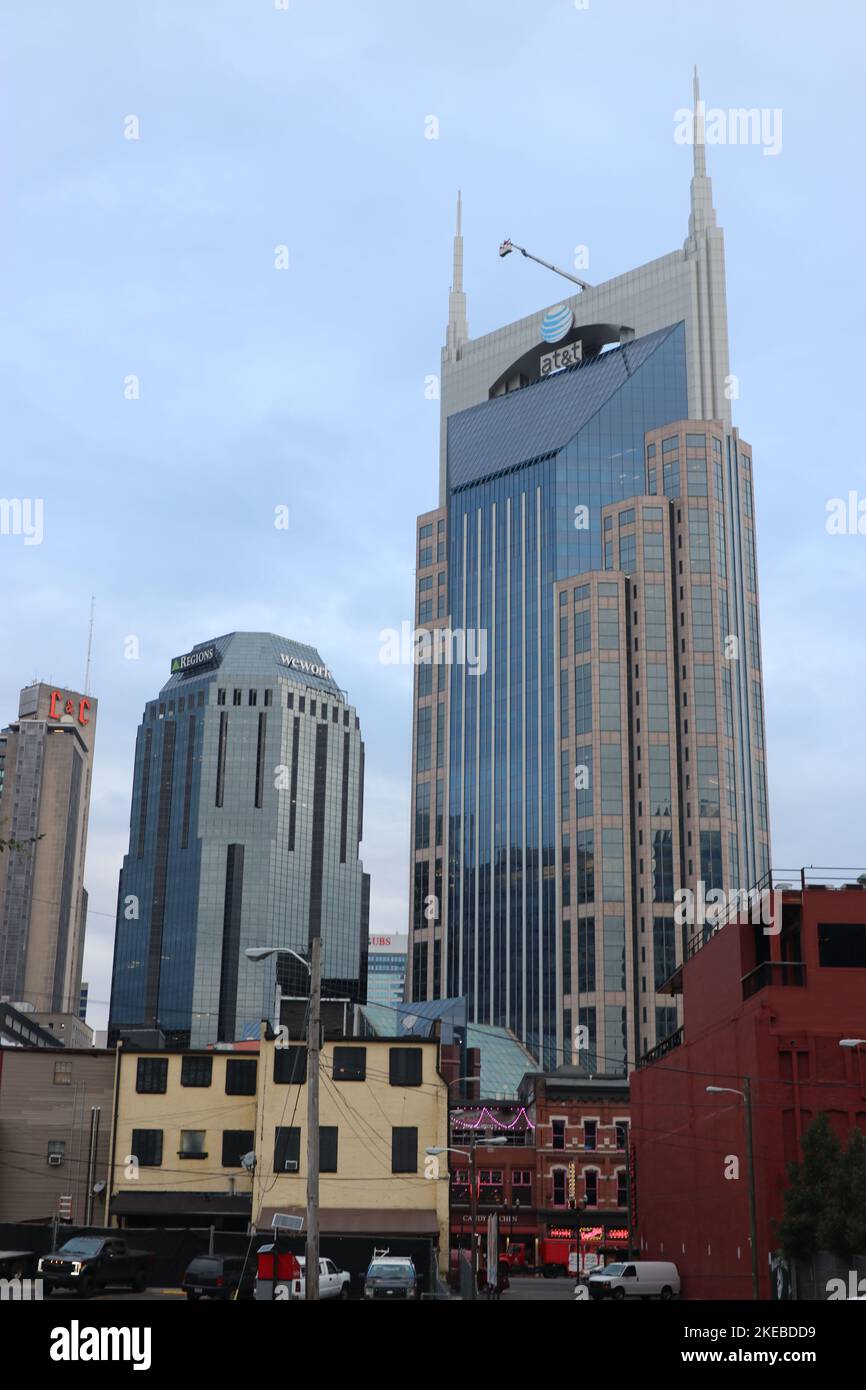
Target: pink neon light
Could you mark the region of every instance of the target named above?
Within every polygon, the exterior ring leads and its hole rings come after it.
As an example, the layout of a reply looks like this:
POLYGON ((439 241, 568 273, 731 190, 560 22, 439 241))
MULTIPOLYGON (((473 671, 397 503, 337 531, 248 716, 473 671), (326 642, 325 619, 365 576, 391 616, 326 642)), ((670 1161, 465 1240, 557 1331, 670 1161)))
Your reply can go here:
POLYGON ((455 1114, 453 1118, 456 1124, 463 1128, 479 1129, 482 1125, 485 1115, 489 1117, 489 1121, 495 1128, 510 1130, 516 1126, 522 1117, 530 1130, 535 1128, 524 1107, 521 1107, 519 1112, 510 1123, 505 1123, 499 1120, 488 1107, 484 1106, 481 1110, 478 1119, 474 1122, 464 1121, 455 1114))

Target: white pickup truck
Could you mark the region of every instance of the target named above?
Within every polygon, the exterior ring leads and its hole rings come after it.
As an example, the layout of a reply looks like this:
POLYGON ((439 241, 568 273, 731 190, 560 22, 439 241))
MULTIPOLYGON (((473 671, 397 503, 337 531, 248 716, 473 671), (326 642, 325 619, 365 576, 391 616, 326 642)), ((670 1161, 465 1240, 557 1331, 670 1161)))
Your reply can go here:
MULTIPOLYGON (((319 1300, 342 1298, 346 1300, 350 1297, 351 1285, 351 1275, 345 1271, 339 1271, 333 1261, 327 1258, 319 1258, 319 1300)), ((304 1299, 306 1295, 304 1274, 305 1266, 305 1257, 299 1255, 298 1260, 303 1276, 292 1280, 289 1286, 289 1297, 293 1299, 304 1299)))

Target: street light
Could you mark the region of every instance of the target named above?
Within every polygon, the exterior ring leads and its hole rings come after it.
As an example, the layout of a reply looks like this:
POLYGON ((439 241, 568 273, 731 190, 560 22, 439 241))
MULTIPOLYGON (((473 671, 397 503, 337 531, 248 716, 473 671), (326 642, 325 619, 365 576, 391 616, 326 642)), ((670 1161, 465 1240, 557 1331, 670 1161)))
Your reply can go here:
POLYGON ((751 1266, 753 1299, 759 1300, 759 1287, 755 1181, 753 1143, 751 1086, 750 1077, 744 1075, 743 1080, 744 1089, 741 1091, 735 1088, 707 1086, 705 1091, 712 1094, 733 1094, 739 1096, 744 1102, 747 1149, 747 1172, 749 1197, 749 1214, 751 1253, 751 1266))
POLYGON ((477 1213, 476 1168, 476 1150, 480 1147, 484 1148, 495 1145, 502 1145, 508 1143, 507 1136, 496 1136, 482 1142, 478 1140, 471 1142, 467 1150, 446 1146, 430 1146, 425 1149, 426 1154, 438 1156, 443 1153, 451 1153, 468 1158, 470 1166, 470 1200, 471 1246, 472 1297, 474 1300, 477 1295, 477 1256, 476 1235, 477 1213))
MULTIPOLYGON (((321 935, 311 937, 309 960, 292 948, 276 946, 247 948, 245 953, 251 961, 259 962, 277 953, 291 955, 306 968, 310 976, 310 1000, 307 1042, 307 1183, 306 1201, 307 1217, 305 1283, 305 1300, 313 1301, 319 1300, 319 1074, 321 983, 321 935)), ((281 989, 277 979, 275 994, 275 1034, 279 1034, 281 989)))
MULTIPOLYGON (((245 950, 246 957, 253 963, 259 963, 275 954, 284 954, 293 956, 311 974, 311 962, 294 949, 282 946, 268 946, 266 947, 250 947, 245 950)), ((279 1032, 280 1022, 280 1015, 281 987, 278 977, 275 982, 275 992, 273 1028, 275 1033, 279 1032)))

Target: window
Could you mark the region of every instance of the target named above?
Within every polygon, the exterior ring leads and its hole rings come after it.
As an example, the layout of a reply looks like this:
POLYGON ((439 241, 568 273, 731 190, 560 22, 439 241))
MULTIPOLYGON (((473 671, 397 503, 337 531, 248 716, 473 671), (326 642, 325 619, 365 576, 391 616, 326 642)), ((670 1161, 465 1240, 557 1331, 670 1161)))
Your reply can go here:
POLYGON ((560 1168, 553 1170, 551 1174, 552 1182, 552 1205, 555 1207, 562 1207, 566 1206, 567 1198, 567 1170, 560 1168))
POLYGON ((593 1119, 584 1119, 583 1125, 584 1133, 584 1149, 588 1151, 595 1151, 597 1147, 597 1121, 593 1119))
POLYGON ((205 1147, 205 1131, 193 1130, 181 1130, 181 1145, 177 1156, 182 1159, 204 1159, 208 1157, 205 1147))
POLYGON ((299 1172, 301 1131, 299 1127, 279 1127, 275 1128, 274 1173, 295 1173, 299 1172))
POLYGON ((389 1078, 391 1086, 421 1086, 422 1079, 423 1049, 412 1047, 410 1048, 390 1048, 389 1053, 389 1078))
POLYGON ((244 1154, 254 1151, 255 1146, 255 1138, 254 1131, 245 1131, 229 1130, 223 1131, 222 1142, 222 1164, 223 1168, 234 1167, 242 1167, 241 1160, 244 1154))
POLYGON ((512 1170, 512 1205, 516 1206, 523 1205, 531 1205, 532 1199, 532 1169, 528 1170, 512 1170))
POLYGON ((131 1140, 132 1157, 136 1158, 140 1167, 158 1167, 162 1165, 163 1145, 163 1131, 155 1129, 133 1129, 131 1140))
POLYGON ((319 1126, 319 1165, 321 1173, 336 1173, 338 1169, 338 1126, 319 1126))
POLYGON ((305 1047, 299 1046, 293 1046, 285 1047, 279 1046, 274 1048, 274 1057, 273 1080, 275 1084, 305 1085, 307 1077, 307 1051, 305 1047))
POLYGON ((479 1174, 479 1201, 486 1204, 501 1205, 504 1199, 503 1171, 480 1169, 479 1174))
POLYGON ((71 1085, 72 1081, 72 1065, 71 1061, 56 1061, 54 1064, 53 1085, 71 1085))
POLYGON ((418 1153, 418 1132, 417 1127, 400 1127, 394 1126, 392 1130, 392 1173, 417 1173, 418 1153))
POLYGON ((615 1140, 617 1151, 627 1151, 628 1147, 628 1133, 629 1127, 627 1122, 616 1122, 615 1127, 615 1140))
POLYGON ((167 1089, 168 1058, 138 1058, 137 1063, 136 1086, 137 1093, 157 1093, 164 1094, 167 1089))
POLYGON ((714 671, 712 666, 702 665, 694 667, 694 694, 693 698, 695 717, 695 732, 700 733, 716 733, 716 704, 714 671))
POLYGON ((47 1159, 49 1163, 54 1160, 53 1166, 59 1166, 63 1161, 65 1154, 65 1141, 59 1140, 49 1140, 47 1146, 47 1159))
POLYGON ((256 1060, 240 1059, 226 1059, 225 1093, 232 1095, 256 1095, 257 1068, 256 1060))
POLYGON ((653 942, 654 985, 657 990, 673 973, 676 967, 675 925, 673 916, 660 916, 653 919, 653 942))
POLYGON ((594 1206, 598 1205, 598 1171, 590 1168, 584 1171, 585 1190, 586 1206, 594 1206))
POLYGON ((242 690, 237 688, 233 690, 233 706, 240 706, 242 702, 242 690))
POLYGON ((566 1121, 563 1119, 552 1119, 552 1148, 561 1150, 565 1148, 566 1126, 566 1121))
POLYGON ((623 1208, 627 1207, 628 1203, 628 1192, 627 1171, 624 1169, 618 1169, 616 1173, 617 1185, 617 1193, 616 1202, 618 1207, 623 1208))
POLYGON ((334 1081, 364 1081, 366 1077, 366 1048, 360 1047, 341 1047, 335 1046, 333 1054, 333 1069, 332 1073, 334 1081))
POLYGON ((819 962, 822 967, 841 968, 866 968, 866 924, 858 923, 822 923, 818 925, 819 962))
POLYGON ((182 1060, 181 1075, 181 1085, 187 1087, 209 1087, 212 1082, 212 1076, 213 1058, 209 1056, 205 1057, 184 1056, 182 1060))

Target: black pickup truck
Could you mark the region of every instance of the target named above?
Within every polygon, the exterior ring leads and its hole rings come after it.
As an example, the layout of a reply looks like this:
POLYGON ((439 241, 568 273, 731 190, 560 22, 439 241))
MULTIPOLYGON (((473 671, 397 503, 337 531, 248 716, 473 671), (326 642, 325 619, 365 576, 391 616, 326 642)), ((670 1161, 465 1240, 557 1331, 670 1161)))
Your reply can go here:
POLYGON ((41 1277, 45 1295, 57 1288, 75 1289, 82 1297, 88 1297, 101 1288, 120 1285, 141 1293, 147 1286, 147 1264, 149 1257, 148 1252, 128 1250, 125 1239, 80 1235, 70 1239, 56 1251, 40 1257, 37 1268, 37 1277, 41 1277))

